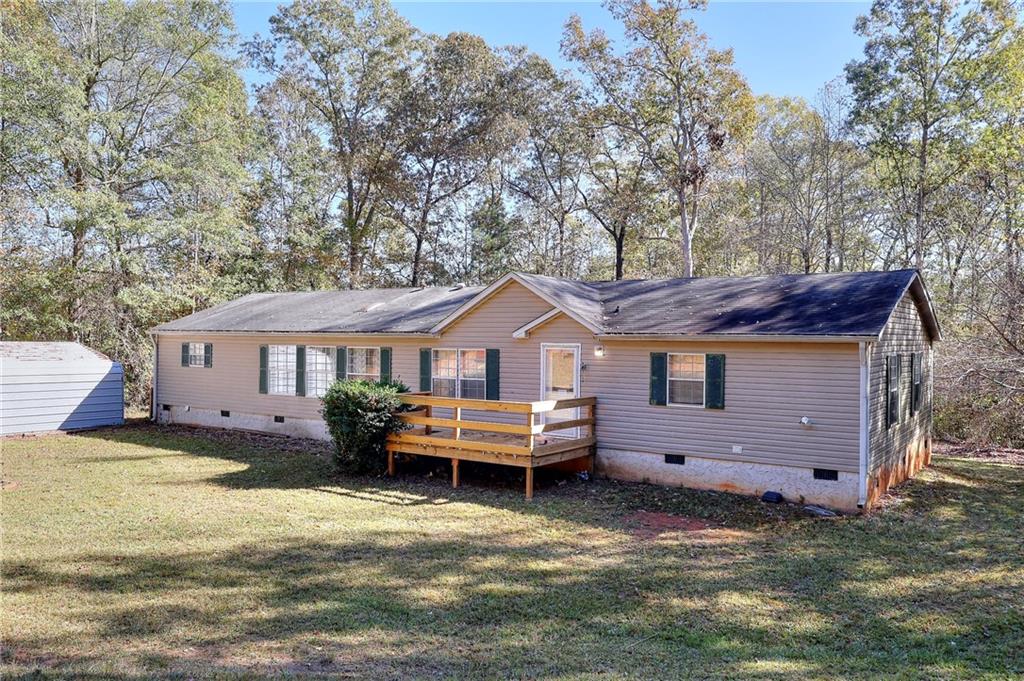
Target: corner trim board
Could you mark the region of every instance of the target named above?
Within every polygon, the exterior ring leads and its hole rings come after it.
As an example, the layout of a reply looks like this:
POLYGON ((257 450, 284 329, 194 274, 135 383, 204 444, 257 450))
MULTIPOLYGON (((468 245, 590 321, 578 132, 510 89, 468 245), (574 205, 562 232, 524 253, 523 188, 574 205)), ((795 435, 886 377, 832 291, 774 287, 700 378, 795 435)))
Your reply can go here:
POLYGON ((867 501, 867 479, 868 475, 870 439, 869 435, 870 425, 870 355, 872 344, 868 342, 860 342, 859 347, 859 458, 858 493, 858 507, 863 508, 867 501))

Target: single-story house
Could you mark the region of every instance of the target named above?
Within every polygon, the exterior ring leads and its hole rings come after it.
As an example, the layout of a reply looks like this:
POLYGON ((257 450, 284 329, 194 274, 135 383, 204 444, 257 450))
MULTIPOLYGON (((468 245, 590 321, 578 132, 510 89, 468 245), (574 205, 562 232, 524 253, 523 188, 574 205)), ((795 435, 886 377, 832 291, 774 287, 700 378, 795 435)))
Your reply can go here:
POLYGON ((124 424, 123 369, 119 363, 94 350, 75 342, 26 342, 0 341, 0 435, 6 435, 77 430, 124 424))
POLYGON ((596 397, 591 429, 597 472, 615 478, 756 494, 777 490, 787 498, 849 510, 869 507, 886 488, 914 474, 930 460, 933 345, 941 335, 929 296, 917 270, 748 277, 586 282, 513 272, 486 287, 447 287, 252 294, 155 327, 154 418, 161 421, 248 429, 327 438, 318 398, 336 378, 394 378, 448 406, 487 406, 493 401, 563 400, 578 397, 596 397))

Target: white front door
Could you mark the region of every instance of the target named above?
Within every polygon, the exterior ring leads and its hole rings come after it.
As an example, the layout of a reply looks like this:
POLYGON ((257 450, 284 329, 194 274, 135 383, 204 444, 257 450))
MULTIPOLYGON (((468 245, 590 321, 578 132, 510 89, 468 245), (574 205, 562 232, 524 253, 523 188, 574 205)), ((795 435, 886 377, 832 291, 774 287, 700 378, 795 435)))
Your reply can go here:
MULTIPOLYGON (((580 383, 580 344, 548 344, 541 345, 541 400, 558 400, 579 397, 580 383)), ((579 419, 579 408, 570 408, 541 414, 544 423, 579 419)), ((553 431, 548 434, 555 437, 579 437, 579 427, 553 431)))

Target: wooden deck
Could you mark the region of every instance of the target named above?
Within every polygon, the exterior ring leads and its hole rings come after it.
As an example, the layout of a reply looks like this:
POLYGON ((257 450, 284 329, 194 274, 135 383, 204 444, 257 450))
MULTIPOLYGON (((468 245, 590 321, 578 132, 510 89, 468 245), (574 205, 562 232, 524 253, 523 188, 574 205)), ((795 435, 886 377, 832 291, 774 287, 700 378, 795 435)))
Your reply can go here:
POLYGON ((395 473, 395 454, 425 455, 451 459, 453 488, 459 485, 459 461, 473 461, 520 467, 525 469, 527 498, 533 497, 533 470, 538 467, 581 458, 590 458, 592 464, 595 446, 596 397, 589 397, 531 402, 517 402, 447 398, 423 394, 402 395, 402 401, 415 409, 401 415, 401 419, 413 428, 390 436, 387 445, 389 475, 395 473), (580 409, 579 417, 569 420, 543 422, 543 415, 566 409, 580 409), (502 421, 484 420, 491 412, 506 415, 502 421), (556 435, 571 429, 578 429, 575 437, 560 437, 556 435), (450 410, 451 416, 434 416, 435 410, 450 410), (472 412, 476 418, 469 419, 462 417, 467 412, 472 412), (522 417, 522 423, 512 423, 522 417))

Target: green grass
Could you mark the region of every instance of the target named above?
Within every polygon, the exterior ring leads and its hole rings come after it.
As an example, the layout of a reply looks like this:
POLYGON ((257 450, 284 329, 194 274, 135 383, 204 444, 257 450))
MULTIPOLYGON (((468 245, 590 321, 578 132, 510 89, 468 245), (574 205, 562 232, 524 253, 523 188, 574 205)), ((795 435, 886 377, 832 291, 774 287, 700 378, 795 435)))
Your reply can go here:
POLYGON ((323 456, 268 447, 265 440, 139 425, 81 435, 3 441, 2 544, 2 621, 4 677, 171 678, 318 675, 383 678, 764 678, 1007 678, 1024 674, 1024 468, 943 457, 896 493, 883 513, 821 521, 744 497, 603 481, 557 484, 543 476, 535 500, 526 502, 516 481, 496 485, 481 468, 465 467, 463 488, 452 491, 444 479, 408 474, 397 479, 335 477, 323 456), (709 520, 710 530, 649 535, 633 531, 640 509, 709 520))

